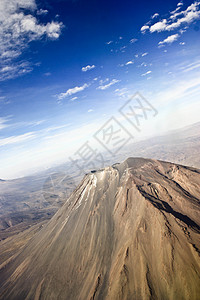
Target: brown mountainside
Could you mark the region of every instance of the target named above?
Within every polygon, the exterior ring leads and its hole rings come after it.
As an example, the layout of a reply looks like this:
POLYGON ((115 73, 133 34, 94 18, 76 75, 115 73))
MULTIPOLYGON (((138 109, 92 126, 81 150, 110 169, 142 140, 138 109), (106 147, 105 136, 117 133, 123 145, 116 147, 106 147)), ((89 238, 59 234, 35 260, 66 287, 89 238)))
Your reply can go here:
POLYGON ((86 175, 81 183, 55 215, 27 244, 18 255, 0 265, 0 299, 11 299, 20 300, 27 299, 66 300, 107 299, 111 300, 156 299, 200 299, 200 170, 160 161, 138 158, 130 158, 123 163, 86 175))

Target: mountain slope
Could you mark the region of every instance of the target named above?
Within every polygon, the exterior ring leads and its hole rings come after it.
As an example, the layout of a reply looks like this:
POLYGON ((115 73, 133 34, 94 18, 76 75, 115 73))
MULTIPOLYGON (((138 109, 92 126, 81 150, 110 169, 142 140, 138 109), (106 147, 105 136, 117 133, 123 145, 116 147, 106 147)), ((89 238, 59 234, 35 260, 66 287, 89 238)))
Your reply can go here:
POLYGON ((138 158, 130 158, 123 163, 86 175, 81 183, 59 211, 54 216, 29 242, 19 255, 0 267, 0 299, 49 299, 71 299, 111 299, 115 300, 142 299, 199 299, 200 289, 200 170, 164 162, 138 158))
MULTIPOLYGON (((73 168, 71 161, 27 177, 11 180, 4 181, 0 179, 0 241, 5 239, 11 236, 15 236, 19 233, 36 224, 50 219, 65 202, 66 199, 81 180, 80 171, 74 164, 73 168)), ((112 165, 115 161, 122 161, 134 153, 134 156, 141 156, 159 160, 169 161, 175 163, 200 168, 200 122, 189 126, 169 132, 161 136, 153 137, 147 139, 139 142, 135 142, 126 146, 114 157, 107 152, 103 152, 104 161, 106 166, 112 165)), ((95 167, 97 168, 102 167, 101 163, 95 167)))

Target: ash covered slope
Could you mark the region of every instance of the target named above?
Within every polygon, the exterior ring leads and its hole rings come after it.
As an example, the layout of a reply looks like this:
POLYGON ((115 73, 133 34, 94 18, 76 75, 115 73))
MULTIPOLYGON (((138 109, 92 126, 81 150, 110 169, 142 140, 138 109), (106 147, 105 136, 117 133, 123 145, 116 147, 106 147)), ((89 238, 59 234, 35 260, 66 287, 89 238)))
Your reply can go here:
POLYGON ((124 162, 94 173, 86 175, 82 182, 63 206, 54 216, 47 225, 43 227, 27 245, 19 255, 0 268, 0 299, 49 299, 67 299, 71 300, 100 299, 118 300, 139 299, 199 299, 200 289, 200 170, 159 161, 137 158, 130 158, 124 162))

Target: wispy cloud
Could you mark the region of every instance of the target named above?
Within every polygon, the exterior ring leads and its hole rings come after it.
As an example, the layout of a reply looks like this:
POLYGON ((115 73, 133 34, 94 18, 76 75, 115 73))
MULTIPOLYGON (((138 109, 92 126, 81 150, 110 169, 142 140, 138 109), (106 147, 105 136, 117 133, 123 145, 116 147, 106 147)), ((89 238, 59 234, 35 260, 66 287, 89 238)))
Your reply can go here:
POLYGON ((43 76, 47 76, 48 77, 52 75, 51 72, 47 72, 43 74, 45 75, 43 76))
POLYGON ((130 41, 130 43, 134 43, 138 41, 138 39, 134 38, 133 37, 130 41))
POLYGON ((34 14, 48 13, 44 10, 37 10, 37 6, 35 0, 1 0, 0 3, 0 49, 0 61, 1 69, 0 80, 3 80, 15 77, 26 73, 32 70, 30 67, 28 62, 19 61, 20 56, 23 52, 28 46, 30 42, 39 40, 44 37, 54 40, 59 38, 63 24, 59 22, 52 21, 45 24, 40 22, 34 14))
POLYGON ((109 82, 110 79, 108 78, 103 79, 99 80, 99 84, 102 85, 107 82, 109 82))
POLYGON ((175 35, 171 35, 167 37, 167 38, 162 41, 161 41, 157 44, 161 45, 166 44, 170 44, 178 40, 179 36, 179 34, 173 34, 175 35))
POLYGON ((129 90, 128 92, 127 88, 122 88, 120 89, 116 89, 115 91, 116 95, 123 98, 127 98, 128 94, 129 96, 129 90))
POLYGON ((9 127, 17 129, 20 128, 35 127, 40 125, 46 122, 44 121, 46 120, 38 120, 36 121, 25 121, 27 122, 23 121, 14 123, 10 123, 9 126, 9 127))
POLYGON ((36 136, 34 132, 28 132, 30 133, 26 133, 21 135, 13 136, 1 139, 0 140, 0 146, 6 146, 6 145, 18 143, 35 138, 36 136))
POLYGON ((87 65, 86 67, 82 67, 82 71, 85 72, 91 70, 95 68, 95 65, 87 65))
POLYGON ((11 103, 11 101, 4 96, 0 96, 0 104, 2 104, 6 105, 11 103))
POLYGON ((113 80, 109 82, 109 83, 105 85, 101 85, 98 87, 96 88, 102 90, 103 90, 107 89, 111 86, 119 82, 120 82, 120 80, 114 79, 113 80))
POLYGON ((141 55, 143 57, 149 54, 147 53, 149 52, 146 52, 141 55))
POLYGON ((33 69, 33 68, 28 61, 26 62, 18 62, 10 63, 12 62, 7 62, 7 65, 4 65, 0 70, 0 81, 3 81, 9 79, 14 78, 18 76, 24 75, 31 72, 33 69))
POLYGON ((74 96, 76 97, 71 98, 70 101, 72 101, 72 102, 78 99, 78 97, 74 96))
POLYGON ((6 124, 10 121, 10 117, 8 116, 6 117, 0 117, 0 130, 1 130, 9 126, 9 124, 6 124))
POLYGON ((200 68, 200 61, 199 60, 192 63, 188 64, 187 64, 183 67, 179 68, 181 69, 181 72, 187 72, 192 71, 196 69, 200 68))
POLYGON ((153 72, 149 70, 150 71, 148 71, 145 73, 140 76, 145 76, 153 72))
POLYGON ((105 43, 108 45, 109 45, 113 43, 113 41, 111 40, 105 43))
POLYGON ((89 85, 85 83, 85 84, 81 86, 77 86, 73 88, 68 89, 66 92, 62 93, 61 93, 57 96, 58 100, 61 100, 67 97, 82 91, 88 87, 89 87, 89 85))

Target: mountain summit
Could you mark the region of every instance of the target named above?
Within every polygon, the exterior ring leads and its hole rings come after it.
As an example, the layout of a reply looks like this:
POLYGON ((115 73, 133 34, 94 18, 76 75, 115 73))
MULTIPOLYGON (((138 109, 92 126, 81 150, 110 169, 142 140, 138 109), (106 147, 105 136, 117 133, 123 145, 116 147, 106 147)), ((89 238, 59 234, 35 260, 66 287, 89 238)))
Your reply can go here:
POLYGON ((9 300, 13 299, 18 300, 29 299, 68 300, 107 299, 111 300, 148 299, 199 299, 200 291, 200 170, 160 161, 138 158, 129 158, 124 162, 86 175, 80 184, 50 221, 32 238, 18 256, 12 258, 6 263, 0 266, 0 299, 9 300))

